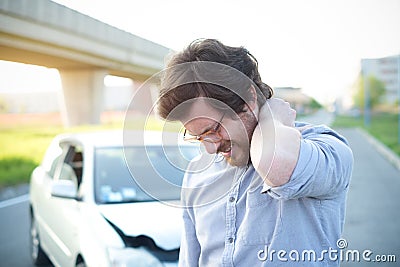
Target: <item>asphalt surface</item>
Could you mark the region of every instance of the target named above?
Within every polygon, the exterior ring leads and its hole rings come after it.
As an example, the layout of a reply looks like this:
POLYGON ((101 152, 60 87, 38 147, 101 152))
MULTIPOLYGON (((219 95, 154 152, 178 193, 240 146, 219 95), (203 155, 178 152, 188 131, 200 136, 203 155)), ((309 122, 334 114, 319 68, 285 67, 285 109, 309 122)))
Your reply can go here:
POLYGON ((29 206, 25 196, 24 202, 17 199, 14 203, 6 202, 1 202, 2 204, 0 211, 0 264, 1 267, 32 267, 34 266, 31 261, 29 249, 29 206))
MULTIPOLYGON (((382 146, 377 147, 378 141, 371 142, 372 137, 367 138, 359 129, 353 128, 346 129, 335 129, 346 137, 353 151, 354 161, 353 174, 348 194, 345 226, 342 237, 345 241, 345 246, 341 251, 342 258, 341 267, 366 266, 400 266, 400 170, 388 161, 387 154, 382 154, 382 146), (393 255, 397 261, 393 263, 393 255)), ((321 110, 311 116, 304 118, 304 121, 314 124, 323 124, 330 125, 334 119, 334 114, 321 110)), ((400 161, 397 156, 397 167, 400 161)))
MULTIPOLYGON (((400 171, 378 152, 368 139, 356 129, 336 129, 347 138, 353 151, 354 157, 354 168, 347 201, 347 214, 343 236, 347 245, 342 251, 344 256, 341 265, 345 267, 360 266, 400 266, 400 171), (382 259, 386 258, 386 262, 378 262, 376 256, 382 259), (388 262, 393 260, 393 254, 396 258, 396 262, 388 262), (355 256, 358 251, 359 259, 355 256), (365 257, 370 263, 363 258, 363 252, 365 257), (350 258, 347 262, 345 257, 350 258)), ((29 232, 28 203, 24 201, 17 204, 2 206, 0 201, 0 212, 1 218, 0 227, 0 266, 32 266, 29 257, 28 236, 29 232)), ((309 121, 317 124, 322 123, 330 124, 332 117, 328 114, 319 113, 309 121)), ((20 192, 25 192, 26 188, 20 192)))
POLYGON ((353 174, 349 190, 347 204, 347 213, 344 231, 342 236, 347 242, 347 248, 344 250, 357 250, 361 253, 366 250, 370 250, 374 253, 368 258, 375 260, 375 255, 382 256, 395 255, 398 263, 380 262, 368 262, 364 261, 358 262, 343 262, 341 266, 400 266, 400 171, 387 161, 363 135, 356 129, 345 129, 339 130, 348 140, 353 151, 354 159, 354 165, 353 174))

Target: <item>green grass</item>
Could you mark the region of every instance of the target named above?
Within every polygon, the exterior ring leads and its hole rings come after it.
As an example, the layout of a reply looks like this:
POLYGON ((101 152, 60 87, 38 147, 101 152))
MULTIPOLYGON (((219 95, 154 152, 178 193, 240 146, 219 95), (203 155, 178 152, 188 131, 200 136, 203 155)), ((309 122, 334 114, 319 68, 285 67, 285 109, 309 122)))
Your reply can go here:
MULTIPOLYGON (((29 182, 30 175, 34 168, 39 165, 50 142, 58 134, 68 132, 84 132, 105 130, 118 129, 122 129, 124 124, 121 120, 109 122, 101 125, 88 125, 73 127, 66 129, 60 125, 53 125, 47 126, 44 122, 32 124, 19 125, 15 125, 0 124, 0 189, 5 187, 29 182)), ((179 124, 170 123, 165 126, 163 122, 151 116, 145 123, 145 119, 140 117, 136 117, 129 120, 129 129, 136 130, 143 129, 144 124, 146 130, 179 130, 179 124)))
POLYGON ((364 129, 372 135, 383 143, 392 150, 398 155, 400 156, 400 145, 398 142, 398 115, 393 113, 374 113, 371 117, 370 127, 366 127, 364 124, 364 120, 362 116, 358 117, 353 117, 337 116, 333 125, 333 127, 359 127, 364 129))

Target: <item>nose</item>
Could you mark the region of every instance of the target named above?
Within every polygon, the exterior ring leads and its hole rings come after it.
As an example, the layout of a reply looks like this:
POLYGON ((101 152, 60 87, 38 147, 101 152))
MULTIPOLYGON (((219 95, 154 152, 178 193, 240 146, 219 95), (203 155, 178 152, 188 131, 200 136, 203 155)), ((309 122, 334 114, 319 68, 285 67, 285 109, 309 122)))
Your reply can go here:
POLYGON ((201 143, 204 145, 204 146, 207 152, 207 153, 212 154, 216 154, 220 145, 220 141, 216 143, 204 142, 201 143))

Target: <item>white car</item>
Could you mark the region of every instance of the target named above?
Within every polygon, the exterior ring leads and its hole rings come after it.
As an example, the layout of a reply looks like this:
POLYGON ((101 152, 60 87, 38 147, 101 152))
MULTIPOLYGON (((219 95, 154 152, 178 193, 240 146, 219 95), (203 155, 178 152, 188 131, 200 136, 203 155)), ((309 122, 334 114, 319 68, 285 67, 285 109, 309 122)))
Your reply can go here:
POLYGON ((95 267, 108 266, 177 266, 182 226, 180 209, 175 204, 179 203, 181 184, 186 166, 190 160, 200 153, 198 146, 193 144, 177 144, 178 135, 153 132, 132 132, 128 134, 121 131, 113 132, 69 134, 57 136, 50 145, 41 164, 32 172, 30 184, 31 240, 31 254, 35 265, 49 264, 49 260, 56 266, 91 266, 95 267))

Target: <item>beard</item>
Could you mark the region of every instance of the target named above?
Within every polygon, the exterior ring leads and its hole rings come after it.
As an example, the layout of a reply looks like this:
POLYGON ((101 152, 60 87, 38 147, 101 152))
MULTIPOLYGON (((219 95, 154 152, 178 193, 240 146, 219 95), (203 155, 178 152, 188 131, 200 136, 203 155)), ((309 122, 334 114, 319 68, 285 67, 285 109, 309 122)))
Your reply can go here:
POLYGON ((240 137, 234 137, 229 140, 222 140, 222 141, 217 151, 222 154, 230 165, 239 167, 247 165, 251 162, 250 155, 250 146, 253 134, 257 124, 257 119, 251 111, 246 111, 239 114, 239 119, 237 120, 241 122, 240 133, 240 137))

